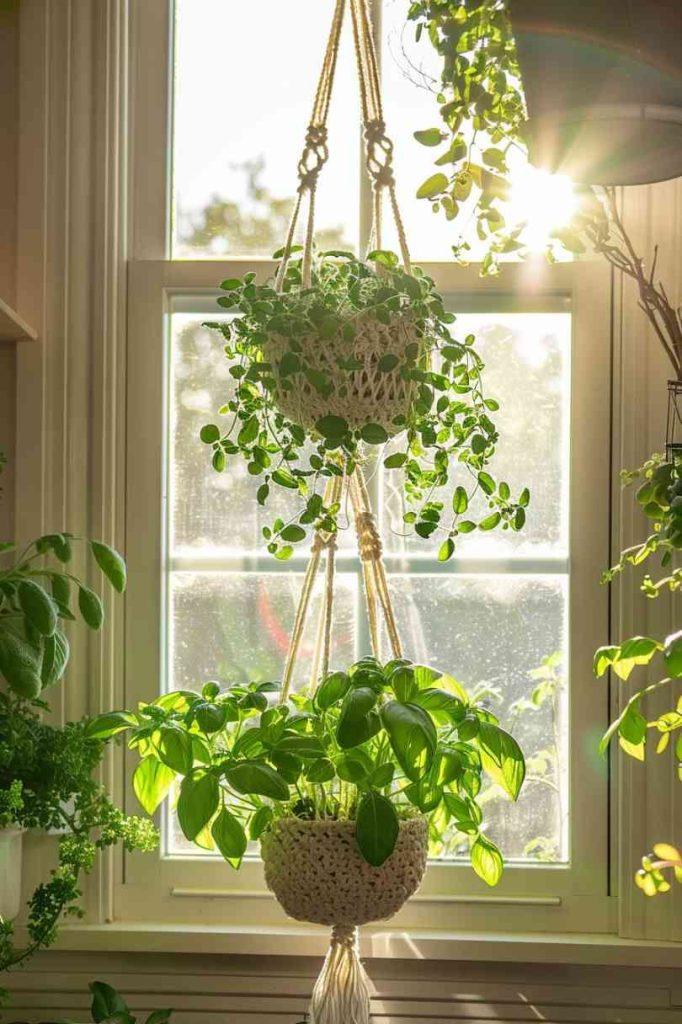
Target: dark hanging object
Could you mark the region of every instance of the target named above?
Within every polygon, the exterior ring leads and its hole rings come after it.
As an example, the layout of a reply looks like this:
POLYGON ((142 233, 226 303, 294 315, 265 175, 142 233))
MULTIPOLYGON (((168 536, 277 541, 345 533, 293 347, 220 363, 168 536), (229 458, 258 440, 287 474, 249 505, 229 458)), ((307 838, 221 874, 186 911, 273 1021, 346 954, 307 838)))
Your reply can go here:
POLYGON ((669 462, 682 455, 682 381, 676 380, 668 380, 668 401, 666 443, 666 457, 669 462))
POLYGON ((682 0, 509 0, 528 112, 530 162, 551 171, 565 173, 581 184, 628 185, 666 180, 682 175, 682 0))

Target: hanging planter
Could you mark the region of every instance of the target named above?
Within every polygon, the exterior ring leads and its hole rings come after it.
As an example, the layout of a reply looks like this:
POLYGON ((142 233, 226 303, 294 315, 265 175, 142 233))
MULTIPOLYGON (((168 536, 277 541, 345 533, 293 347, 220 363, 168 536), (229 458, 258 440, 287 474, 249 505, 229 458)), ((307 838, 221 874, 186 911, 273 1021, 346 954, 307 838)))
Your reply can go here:
POLYGON ((499 436, 492 417, 499 405, 484 393, 482 362, 472 335, 456 336, 454 314, 446 310, 433 282, 420 268, 412 266, 396 195, 392 162, 393 146, 386 134, 369 21, 363 0, 352 0, 351 9, 359 63, 367 171, 373 185, 372 249, 363 260, 346 251, 313 252, 315 200, 319 175, 327 159, 327 117, 345 2, 337 0, 321 77, 301 159, 297 197, 275 280, 260 284, 253 273, 223 281, 219 306, 239 315, 208 325, 221 333, 234 387, 218 414, 226 419, 204 425, 199 436, 211 451, 213 469, 222 473, 233 456, 245 460, 250 475, 260 478, 257 501, 265 506, 275 488, 297 492, 300 499, 295 515, 287 521, 279 518, 262 529, 269 552, 283 560, 314 530, 333 533, 338 528, 339 506, 324 500, 326 480, 364 461, 372 447, 383 459, 384 469, 404 473, 405 527, 423 538, 439 537, 439 558, 444 561, 453 555, 458 535, 477 529, 522 529, 530 496, 526 489, 515 499, 505 481, 498 483, 488 469, 499 436), (381 248, 382 205, 386 196, 396 226, 400 256, 381 248), (303 246, 293 244, 304 198, 309 201, 303 246), (472 519, 467 510, 476 492, 484 493, 488 504, 472 519), (451 485, 456 474, 455 501, 445 505, 435 490, 451 485), (379 451, 388 439, 401 434, 389 453, 379 451))
POLYGON ((510 8, 528 114, 527 135, 531 162, 554 172, 561 172, 584 184, 619 185, 639 184, 673 178, 682 175, 682 5, 666 0, 651 0, 647 5, 630 0, 593 0, 589 3, 576 3, 572 0, 511 0, 510 8))
POLYGON ((426 820, 420 816, 401 820, 392 854, 379 866, 371 865, 360 852, 356 840, 356 822, 340 820, 301 820, 297 818, 278 819, 260 841, 267 884, 286 913, 294 919, 325 925, 356 926, 392 917, 419 887, 426 867, 428 841, 426 820))
MULTIPOLYGON (((383 323, 371 312, 355 312, 350 305, 342 323, 336 326, 331 334, 310 333, 294 338, 279 334, 269 334, 262 344, 263 357, 272 369, 275 398, 279 411, 291 421, 309 431, 316 431, 318 422, 324 425, 332 417, 343 420, 350 431, 368 432, 376 424, 387 438, 405 429, 416 388, 410 370, 422 362, 425 349, 420 326, 408 308, 385 317, 388 322, 383 323)), ((373 277, 367 281, 373 291, 386 286, 373 277)), ((357 280, 358 292, 362 289, 362 282, 357 280)))
POLYGON ((485 882, 495 886, 503 872, 502 854, 481 829, 483 810, 477 799, 485 775, 516 800, 526 770, 521 749, 488 709, 473 703, 456 679, 430 667, 414 665, 404 658, 381 552, 381 545, 362 473, 357 467, 350 476, 336 477, 329 483, 328 501, 343 501, 346 493, 355 514, 359 554, 362 561, 369 632, 374 653, 342 671, 330 671, 335 583, 336 535, 317 533, 298 602, 282 683, 253 683, 222 688, 211 681, 197 695, 185 690, 167 694, 133 712, 108 713, 93 721, 88 732, 97 740, 128 731, 128 746, 140 754, 133 787, 147 813, 153 813, 175 784, 179 783, 178 822, 188 840, 217 851, 237 869, 251 840, 261 842, 266 881, 287 914, 296 919, 332 927, 330 950, 311 999, 311 1024, 369 1024, 369 984, 358 957, 358 926, 393 916, 417 889, 424 873, 429 840, 443 853, 456 835, 468 845, 472 867, 485 882), (324 595, 320 612, 309 689, 291 694, 293 674, 310 611, 311 594, 325 556, 324 595), (388 662, 381 657, 381 617, 392 655, 388 662))
MULTIPOLYGON (((282 681, 222 687, 209 681, 198 695, 185 691, 167 694, 135 711, 104 715, 90 726, 90 735, 101 740, 128 731, 128 745, 141 756, 133 781, 140 803, 152 814, 178 781, 177 821, 188 840, 217 851, 237 869, 250 841, 260 841, 267 883, 290 917, 332 927, 330 948, 311 1000, 310 1024, 370 1024, 369 984, 358 957, 358 925, 392 916, 418 888, 425 869, 429 840, 439 852, 467 843, 473 869, 490 886, 500 881, 503 855, 481 829, 483 810, 477 799, 485 775, 515 800, 526 775, 523 752, 488 709, 472 702, 455 678, 404 658, 377 529, 363 473, 361 443, 380 445, 400 428, 407 434, 406 450, 386 455, 387 468, 407 464, 410 490, 446 485, 450 459, 468 467, 472 492, 481 489, 491 505, 479 526, 522 528, 527 492, 514 504, 506 484, 497 485, 484 468, 498 438, 488 414, 497 404, 481 395, 480 362, 470 337, 457 342, 448 331, 452 321, 428 276, 411 267, 395 195, 390 143, 385 134, 367 0, 349 0, 360 79, 369 172, 374 182, 374 249, 364 262, 348 253, 312 254, 313 217, 317 175, 326 158, 326 118, 346 0, 338 0, 300 171, 299 193, 275 282, 257 286, 254 275, 223 282, 222 306, 243 314, 218 327, 226 339, 237 396, 222 410, 232 418, 226 432, 211 423, 201 431, 219 471, 231 453, 247 456, 252 475, 265 475, 257 499, 266 502, 271 482, 300 492, 307 499, 299 519, 264 530, 271 551, 282 557, 313 528, 313 543, 300 594, 282 681), (343 671, 331 671, 338 511, 352 511, 363 574, 371 654, 343 671), (317 576, 324 562, 324 586, 308 689, 291 693, 317 576), (380 248, 381 198, 387 191, 398 231, 402 260, 380 248), (310 198, 305 244, 298 252, 293 244, 303 194, 310 198), (306 469, 295 466, 309 440, 316 446, 306 469), (435 451, 429 470, 419 468, 418 451, 435 451), (381 655, 382 620, 391 660, 381 655), (440 358, 437 372, 428 361, 434 348, 440 358)), ((460 520, 468 508, 468 490, 460 485, 452 498, 453 521, 442 558, 451 557, 455 535, 477 526, 460 520)), ((443 504, 428 498, 412 521, 421 537, 437 530, 443 504)))
POLYGON ((23 839, 24 829, 10 828, 0 829, 0 919, 11 922, 19 913, 21 894, 23 839))

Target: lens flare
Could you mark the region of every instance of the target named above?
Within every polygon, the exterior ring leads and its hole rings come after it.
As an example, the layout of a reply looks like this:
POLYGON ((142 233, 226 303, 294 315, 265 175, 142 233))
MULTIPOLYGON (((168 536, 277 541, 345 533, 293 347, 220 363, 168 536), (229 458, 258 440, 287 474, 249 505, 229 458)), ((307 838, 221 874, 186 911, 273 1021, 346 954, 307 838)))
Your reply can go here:
POLYGON ((505 213, 508 224, 525 222, 522 239, 532 251, 539 251, 545 248, 554 230, 566 226, 570 221, 577 209, 577 199, 572 181, 564 175, 553 175, 524 162, 513 169, 510 176, 511 186, 509 199, 505 213))

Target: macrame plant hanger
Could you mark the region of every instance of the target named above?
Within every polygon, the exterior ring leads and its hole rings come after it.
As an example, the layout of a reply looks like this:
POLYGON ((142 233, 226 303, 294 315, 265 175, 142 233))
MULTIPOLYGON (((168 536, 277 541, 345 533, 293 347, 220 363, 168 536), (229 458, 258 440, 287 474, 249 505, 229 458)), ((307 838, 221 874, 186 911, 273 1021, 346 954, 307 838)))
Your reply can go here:
MULTIPOLYGON (((336 0, 331 28, 303 152, 298 164, 299 185, 275 286, 281 291, 305 195, 309 198, 302 258, 302 287, 311 287, 316 188, 321 170, 328 158, 327 120, 346 2, 350 8, 361 101, 365 146, 365 164, 373 189, 373 217, 369 248, 381 248, 383 195, 387 193, 396 228, 403 266, 409 273, 411 264, 402 218, 398 207, 392 163, 393 144, 386 135, 376 55, 366 0, 336 0)), ((341 474, 330 479, 324 494, 325 506, 351 504, 361 563, 371 644, 374 655, 379 659, 381 646, 379 617, 382 616, 393 658, 402 658, 402 650, 382 555, 381 541, 362 468, 358 464, 349 475, 343 466, 341 474)), ((356 925, 336 924, 332 929, 330 948, 312 994, 309 1024, 370 1024, 369 980, 358 957, 358 929, 356 925)), ((283 676, 281 703, 287 700, 304 630, 309 617, 312 595, 324 553, 325 557, 324 589, 311 672, 311 689, 329 671, 332 633, 337 535, 316 532, 299 599, 283 676)))

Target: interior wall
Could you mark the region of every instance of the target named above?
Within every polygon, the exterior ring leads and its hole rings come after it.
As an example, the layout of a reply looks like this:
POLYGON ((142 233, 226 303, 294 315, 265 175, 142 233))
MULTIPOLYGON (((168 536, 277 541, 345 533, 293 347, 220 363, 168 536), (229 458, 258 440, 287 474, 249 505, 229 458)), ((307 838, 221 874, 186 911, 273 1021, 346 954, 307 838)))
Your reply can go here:
MULTIPOLYGON (((2 157, 0 161, 0 298, 14 308, 16 300, 18 133, 18 72, 19 0, 0 0, 0 137, 2 141, 2 157)), ((16 351, 14 343, 0 343, 0 452, 4 452, 9 462, 0 477, 0 540, 14 538, 14 481, 16 394, 16 351)))
MULTIPOLYGON (((454 962, 386 959, 366 962, 373 990, 372 1019, 376 1024, 485 1024, 541 1021, 552 1024, 682 1024, 682 993, 678 972, 671 969, 514 963, 454 962)), ((322 962, 316 958, 176 955, 162 954, 97 954, 50 953, 38 955, 25 970, 16 972, 8 978, 12 1019, 33 1022, 58 1019, 86 1020, 90 1001, 87 984, 94 978, 112 984, 124 995, 134 1014, 145 1016, 153 1009, 174 1008, 173 1024, 298 1024, 303 1021, 309 995, 322 962)))

